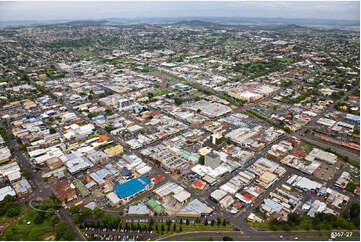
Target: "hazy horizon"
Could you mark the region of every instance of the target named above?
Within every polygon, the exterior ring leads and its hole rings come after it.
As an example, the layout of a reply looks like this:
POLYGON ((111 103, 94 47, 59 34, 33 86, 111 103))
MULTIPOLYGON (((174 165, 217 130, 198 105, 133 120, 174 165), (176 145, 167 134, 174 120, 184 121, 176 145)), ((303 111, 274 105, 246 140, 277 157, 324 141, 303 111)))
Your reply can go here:
POLYGON ((146 1, 142 2, 138 1, 134 2, 98 2, 94 1, 88 2, 0 2, 0 22, 21 21, 40 21, 63 20, 96 20, 110 18, 122 18, 126 19, 149 18, 183 18, 187 17, 192 18, 201 17, 260 18, 308 19, 333 20, 345 20, 360 21, 360 3, 355 1, 341 2, 328 1, 310 2, 280 2, 276 1, 254 2, 249 1, 231 2, 192 2, 188 1, 180 2, 171 1, 153 2, 146 1))

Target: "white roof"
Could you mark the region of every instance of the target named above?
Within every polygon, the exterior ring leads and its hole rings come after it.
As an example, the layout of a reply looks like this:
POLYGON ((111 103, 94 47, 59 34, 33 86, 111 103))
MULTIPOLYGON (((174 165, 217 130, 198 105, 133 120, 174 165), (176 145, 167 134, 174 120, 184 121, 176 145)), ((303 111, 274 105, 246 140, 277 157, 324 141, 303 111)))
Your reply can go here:
POLYGON ((131 132, 133 132, 143 129, 143 127, 139 125, 135 124, 137 125, 134 125, 130 127, 126 128, 131 132))
POLYGON ((325 126, 329 127, 333 126, 336 122, 337 121, 325 118, 321 118, 316 122, 319 124, 325 125, 325 126))
POLYGON ((21 172, 19 171, 18 171, 8 174, 8 178, 10 182, 17 180, 21 178, 21 172))
POLYGON ((79 171, 84 170, 88 168, 93 167, 93 164, 89 161, 88 160, 78 156, 71 159, 67 162, 65 164, 70 173, 74 173, 79 171))
POLYGON ((220 205, 225 208, 229 207, 234 201, 234 198, 233 200, 232 196, 229 195, 225 197, 220 201, 219 200, 220 205))
POLYGON ((221 200, 222 198, 226 196, 227 192, 226 192, 223 190, 218 189, 214 191, 209 195, 217 201, 221 200))
POLYGON ((0 201, 3 201, 6 196, 8 195, 12 196, 16 196, 16 194, 13 188, 9 186, 7 186, 0 189, 0 201))
POLYGON ((198 164, 191 169, 191 170, 196 173, 202 177, 206 175, 206 174, 213 178, 216 178, 222 175, 227 172, 230 172, 230 167, 226 166, 223 164, 213 169, 209 167, 198 164))
POLYGON ((173 195, 174 198, 181 203, 185 201, 186 200, 191 197, 191 194, 185 190, 184 190, 180 191, 180 192, 173 195))
POLYGON ((227 192, 227 193, 234 194, 238 191, 239 188, 232 184, 232 183, 229 182, 225 184, 220 187, 220 189, 221 189, 227 192))
POLYGON ((150 211, 147 206, 142 203, 140 203, 138 204, 133 206, 129 206, 128 213, 129 214, 137 215, 148 214, 150 213, 150 211))
POLYGON ((20 168, 17 162, 13 162, 0 166, 0 175, 5 176, 6 176, 14 172, 20 171, 20 168))
POLYGON ((106 196, 113 205, 119 204, 121 200, 122 199, 119 199, 117 195, 113 192, 111 192, 106 195, 106 196))
POLYGON ((309 190, 319 188, 321 188, 322 185, 321 184, 311 180, 305 177, 303 177, 294 185, 299 187, 301 188, 309 190))
POLYGON ((180 192, 185 189, 184 188, 175 183, 168 183, 160 187, 153 191, 159 196, 162 197, 169 195, 171 193, 175 194, 180 192))
POLYGON ((94 202, 90 202, 87 204, 83 206, 87 208, 88 208, 92 210, 96 207, 96 203, 94 202))
POLYGON ((207 213, 207 214, 213 211, 213 209, 209 207, 205 204, 201 202, 197 199, 195 199, 189 203, 177 213, 180 214, 187 214, 192 215, 197 214, 207 213))
POLYGON ((335 154, 321 150, 317 148, 313 148, 311 152, 305 157, 306 160, 311 161, 319 160, 322 161, 332 164, 335 164, 337 161, 337 157, 335 154))

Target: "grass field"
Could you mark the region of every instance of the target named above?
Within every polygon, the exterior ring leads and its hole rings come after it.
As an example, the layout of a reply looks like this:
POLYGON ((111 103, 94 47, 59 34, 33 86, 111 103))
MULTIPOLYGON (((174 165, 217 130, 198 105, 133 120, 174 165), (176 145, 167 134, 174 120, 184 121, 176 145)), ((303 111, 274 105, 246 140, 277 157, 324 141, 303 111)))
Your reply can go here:
POLYGON ((224 42, 224 45, 241 46, 245 45, 243 44, 245 43, 238 41, 228 40, 224 42))
POLYGON ((113 64, 122 63, 124 62, 124 59, 122 58, 115 58, 117 59, 113 59, 109 62, 113 64))
POLYGON ((187 237, 189 238, 181 239, 176 239, 176 241, 184 241, 182 240, 187 241, 213 241, 213 238, 211 237, 187 237))
POLYGON ((103 61, 103 59, 99 57, 92 57, 91 60, 94 61, 103 61))
POLYGON ((209 40, 214 39, 219 39, 223 37, 224 36, 211 36, 208 35, 204 37, 209 40))
MULTIPOLYGON (((194 223, 196 224, 192 224, 186 225, 187 224, 182 224, 182 232, 179 232, 180 225, 178 223, 177 226, 177 232, 172 231, 173 227, 173 223, 171 226, 171 231, 167 231, 167 229, 163 232, 159 231, 155 233, 161 237, 165 237, 178 233, 196 232, 201 231, 232 231, 232 229, 230 225, 228 223, 226 226, 220 225, 219 226, 215 224, 214 226, 201 224, 202 223, 194 223)), ((158 223, 159 229, 162 225, 163 224, 165 228, 168 228, 167 227, 166 223, 158 223)))
POLYGON ((39 224, 35 224, 34 219, 37 213, 33 210, 29 210, 31 211, 27 211, 26 215, 21 219, 9 226, 5 232, 3 239, 10 240, 41 240, 45 238, 55 234, 54 231, 53 226, 49 220, 50 219, 45 219, 43 223, 39 224), (26 224, 29 220, 32 224, 26 224))
POLYGON ((294 59, 290 58, 282 58, 277 60, 281 61, 279 62, 288 63, 293 63, 294 61, 294 59))
POLYGON ((168 90, 163 90, 159 92, 154 94, 154 96, 164 96, 170 94, 168 93, 172 93, 168 90))
POLYGON ((193 95, 199 97, 199 98, 203 98, 207 96, 207 95, 201 92, 197 91, 198 92, 193 93, 193 95))
POLYGON ((96 53, 91 51, 87 51, 82 48, 74 48, 75 53, 81 56, 92 56, 96 55, 96 53))

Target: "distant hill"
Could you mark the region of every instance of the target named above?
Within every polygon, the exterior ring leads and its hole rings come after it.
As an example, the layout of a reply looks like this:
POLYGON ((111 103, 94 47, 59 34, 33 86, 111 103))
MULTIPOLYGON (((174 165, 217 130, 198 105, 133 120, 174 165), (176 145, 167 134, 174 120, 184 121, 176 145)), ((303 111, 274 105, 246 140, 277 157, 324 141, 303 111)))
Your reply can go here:
POLYGON ((48 20, 40 21, 36 20, 32 21, 0 21, 0 27, 18 26, 25 25, 41 25, 58 24, 83 25, 106 24, 110 23, 121 24, 165 24, 194 26, 205 27, 213 27, 217 28, 232 25, 240 25, 249 27, 250 26, 273 26, 274 28, 278 28, 283 25, 285 29, 296 29, 300 30, 305 27, 314 27, 318 29, 343 29, 351 26, 356 29, 360 25, 360 21, 350 20, 315 19, 298 19, 276 18, 263 18, 229 17, 198 17, 163 17, 159 18, 155 17, 151 18, 112 18, 92 19, 76 20, 72 19, 62 20, 48 20))
POLYGON ((82 25, 97 24, 104 24, 110 22, 106 20, 77 20, 75 21, 67 22, 67 24, 72 25, 82 25))

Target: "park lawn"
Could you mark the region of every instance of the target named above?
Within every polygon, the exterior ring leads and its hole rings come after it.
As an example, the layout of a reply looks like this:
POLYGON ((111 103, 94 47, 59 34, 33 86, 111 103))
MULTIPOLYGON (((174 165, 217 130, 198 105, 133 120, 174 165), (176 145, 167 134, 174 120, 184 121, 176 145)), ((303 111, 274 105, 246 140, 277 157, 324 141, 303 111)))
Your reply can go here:
POLYGON ((174 239, 177 241, 184 241, 182 240, 187 241, 211 241, 214 239, 211 237, 188 237, 184 239, 174 239))
POLYGON ((21 207, 21 209, 20 207, 21 211, 19 215, 15 217, 11 218, 10 219, 7 215, 6 217, 6 214, 0 217, 0 225, 2 225, 12 220, 22 216, 27 212, 27 208, 25 207, 21 207))
POLYGON ((267 222, 259 223, 248 223, 250 226, 255 227, 256 227, 262 231, 271 231, 271 228, 269 222, 265 221, 267 222))
POLYGON ((328 37, 323 40, 327 41, 332 40, 336 40, 338 38, 332 37, 328 37))
POLYGON ((103 59, 99 57, 92 57, 91 60, 94 61, 103 61, 103 59))
MULTIPOLYGON (((331 231, 329 230, 331 229, 321 229, 317 230, 312 228, 312 220, 308 219, 302 219, 300 225, 292 227, 291 227, 289 231, 307 231, 314 232, 331 231), (306 229, 307 225, 308 222, 309 226, 308 229, 306 229)), ((261 231, 286 231, 282 229, 281 228, 276 230, 272 230, 270 222, 266 221, 265 222, 259 223, 252 222, 254 223, 248 222, 248 223, 250 226, 258 228, 261 231)), ((332 228, 331 230, 333 231, 345 231, 345 229, 339 228, 332 228)))
POLYGON ((168 90, 163 90, 159 92, 154 94, 154 96, 164 96, 170 94, 168 93, 172 93, 168 90))
POLYGON ((223 37, 218 35, 214 36, 210 36, 208 35, 204 37, 209 40, 212 39, 219 39, 223 37))
POLYGON ((224 42, 224 45, 241 46, 245 45, 243 44, 245 43, 238 41, 228 40, 224 42))
POLYGON ((9 230, 13 230, 13 233, 12 240, 29 240, 28 237, 29 233, 34 229, 41 230, 42 234, 39 239, 40 240, 55 234, 53 227, 49 219, 45 219, 42 224, 36 224, 34 223, 34 219, 37 213, 33 210, 29 211, 28 211, 26 215, 21 219, 11 225, 6 229, 9 230), (31 224, 27 224, 28 221, 31 221, 31 224))
POLYGON ((282 58, 278 59, 280 62, 287 63, 293 63, 294 61, 294 59, 290 58, 282 58))
POLYGON ((91 51, 87 51, 82 48, 74 48, 75 53, 79 54, 77 55, 86 56, 91 56, 95 55, 95 53, 91 51))
MULTIPOLYGON (((177 224, 177 232, 172 231, 173 227, 173 223, 172 225, 171 223, 171 230, 167 232, 166 230, 162 233, 161 231, 155 233, 161 237, 166 237, 174 234, 181 233, 193 232, 206 231, 232 231, 232 227, 228 224, 226 226, 220 225, 219 226, 215 224, 214 226, 201 224, 202 223, 194 223, 196 224, 192 224, 186 225, 187 224, 182 224, 182 232, 179 232, 179 228, 180 226, 181 225, 177 224)), ((157 223, 159 227, 163 224, 165 228, 168 228, 167 227, 166 223, 157 223)))
POLYGON ((124 63, 124 59, 122 58, 115 58, 117 59, 113 59, 109 61, 111 64, 115 64, 124 63))
POLYGON ((207 95, 201 92, 197 91, 194 93, 193 94, 193 95, 199 97, 199 98, 203 98, 207 96, 207 95))

